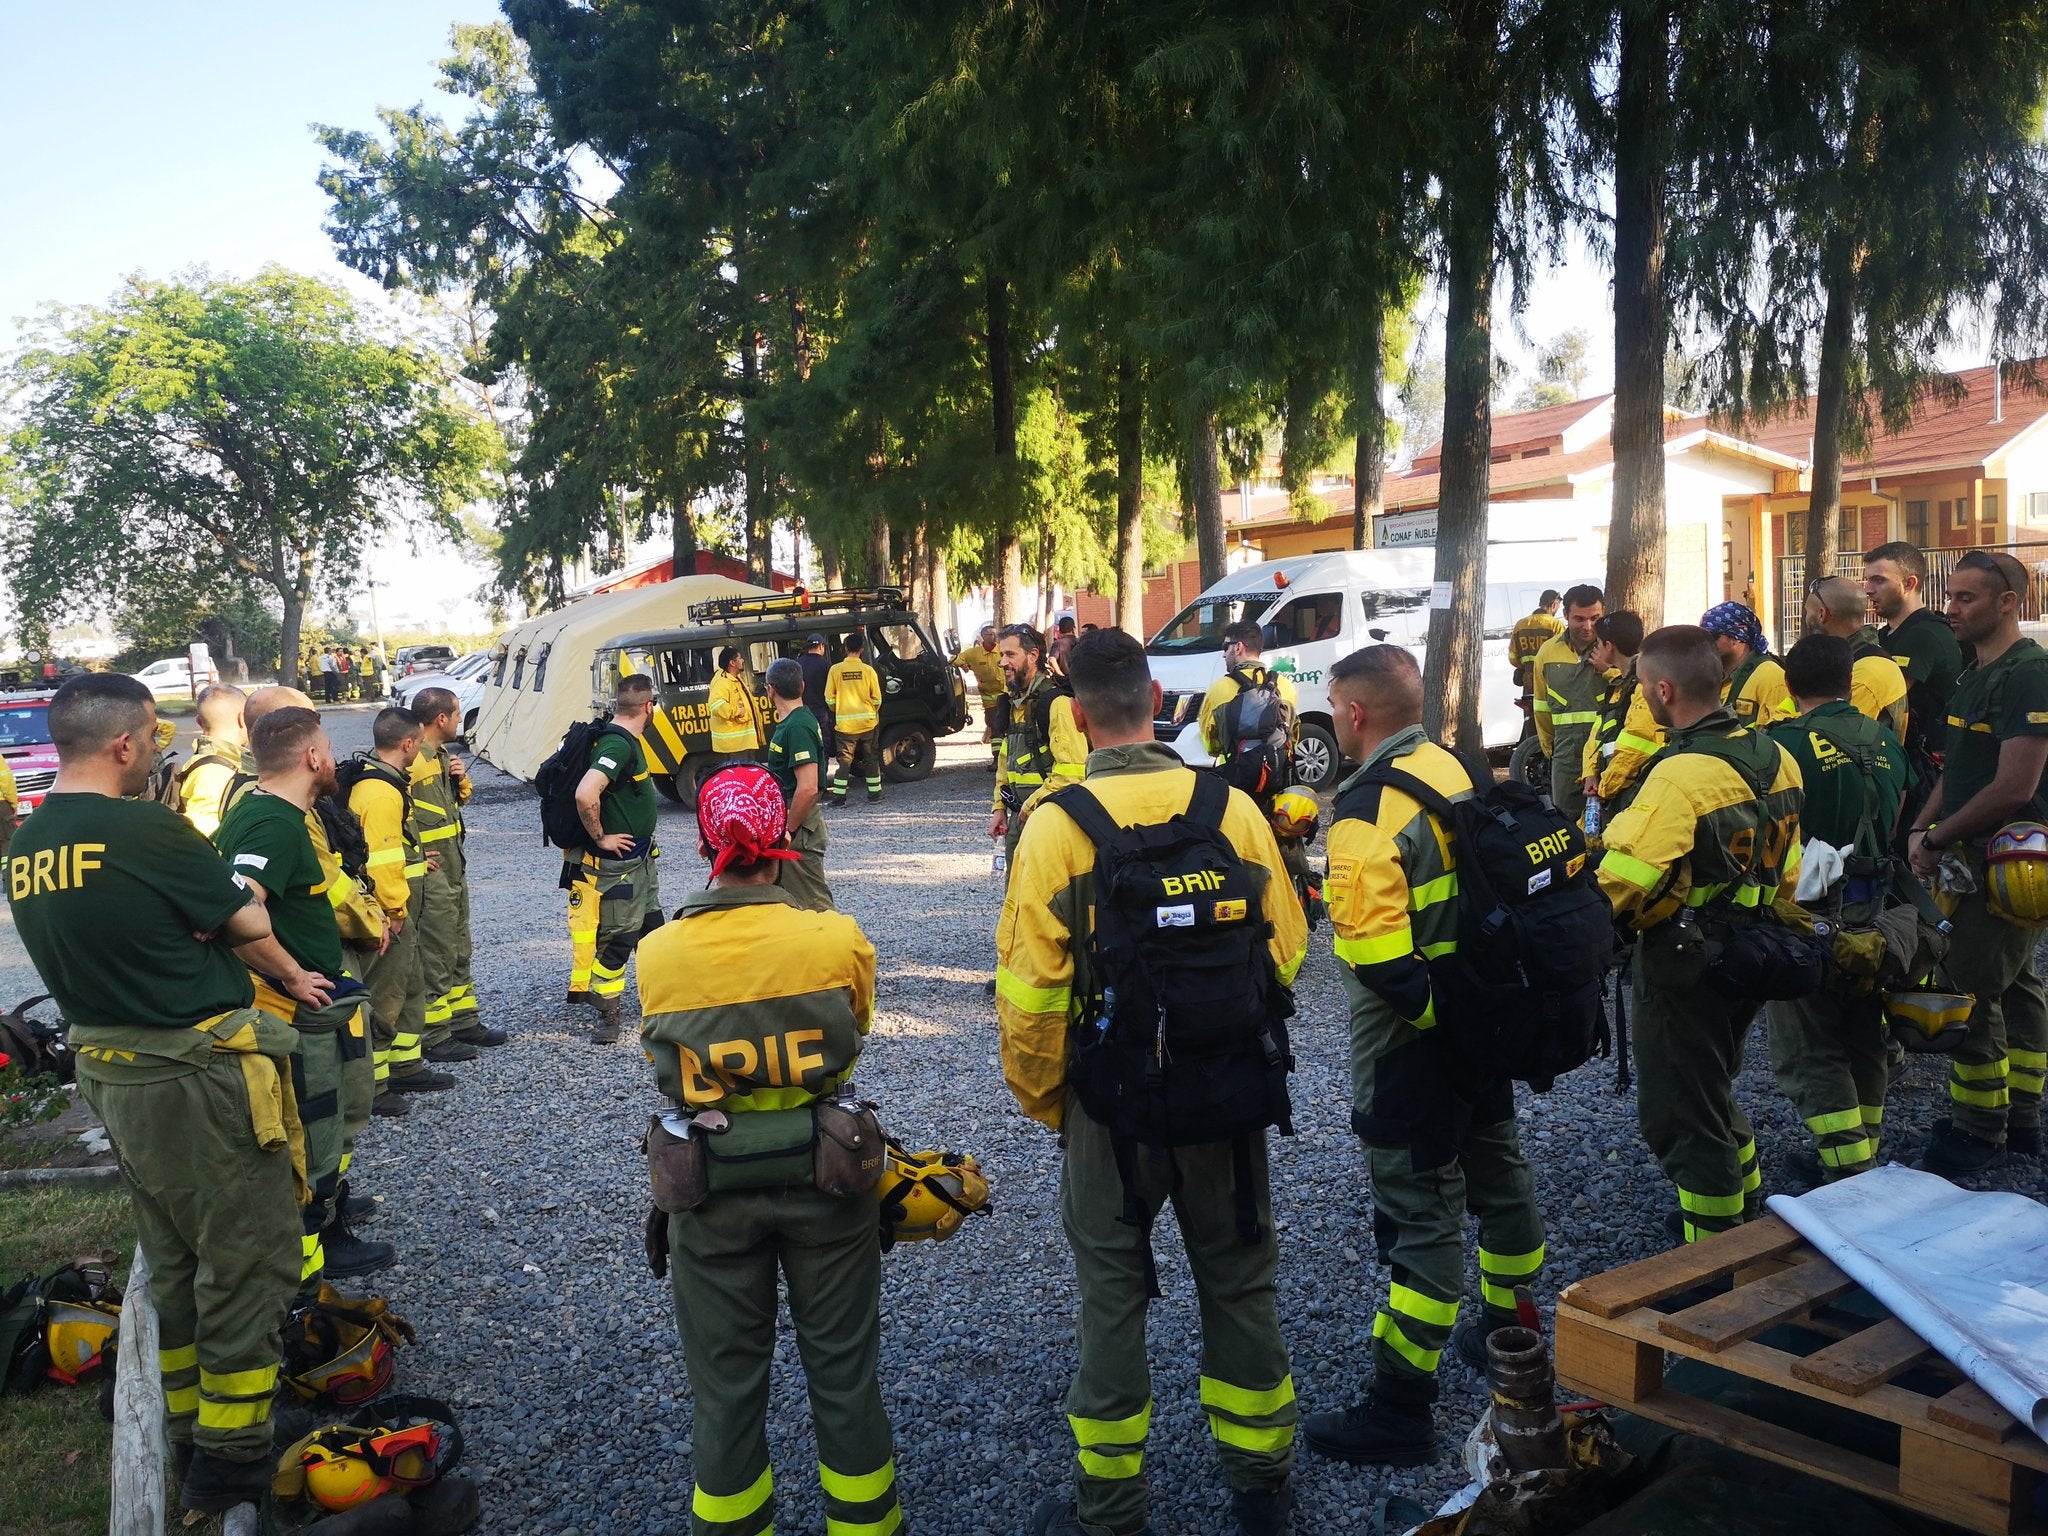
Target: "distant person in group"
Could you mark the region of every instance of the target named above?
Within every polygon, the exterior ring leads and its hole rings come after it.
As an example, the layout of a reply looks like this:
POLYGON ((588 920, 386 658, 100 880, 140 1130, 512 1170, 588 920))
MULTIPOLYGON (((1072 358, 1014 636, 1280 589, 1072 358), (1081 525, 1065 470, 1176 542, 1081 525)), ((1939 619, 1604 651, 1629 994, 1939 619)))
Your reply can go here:
POLYGON ((658 804, 642 742, 656 706, 653 680, 641 672, 622 678, 616 690, 611 725, 592 742, 587 766, 575 792, 576 809, 592 849, 573 858, 564 874, 573 954, 567 1003, 593 1007, 598 1017, 589 1039, 597 1045, 619 1040, 626 968, 638 942, 661 923, 655 838, 658 804))
POLYGON ((232 685, 218 684, 202 689, 196 704, 198 735, 179 782, 179 812, 209 839, 224 814, 229 787, 238 773, 254 770, 247 762, 247 730, 244 717, 245 694, 232 685))
POLYGON ((430 857, 419 933, 426 994, 424 1047, 428 1061, 468 1060, 474 1049, 504 1045, 508 1034, 482 1017, 472 974, 472 943, 465 826, 462 811, 474 789, 464 763, 450 748, 462 736, 463 711, 457 695, 446 687, 429 687, 412 695, 411 709, 421 721, 421 746, 409 773, 422 847, 430 857))
POLYGON ((722 759, 754 754, 760 747, 759 723, 755 712, 753 696, 744 679, 745 659, 738 647, 726 646, 718 654, 718 671, 711 681, 708 705, 712 751, 722 759))
POLYGON ((251 974, 263 973, 298 1004, 318 1010, 330 1000, 325 978, 306 972, 276 939, 265 905, 196 830, 161 803, 139 798, 154 759, 155 704, 146 685, 119 674, 87 674, 63 685, 47 711, 60 768, 42 807, 21 830, 8 860, 13 920, 30 960, 63 1011, 81 1093, 99 1117, 118 1155, 140 1246, 149 1259, 167 1437, 185 1508, 216 1513, 264 1498, 276 1468, 270 1416, 282 1354, 281 1333, 301 1277, 300 1224, 295 1158, 290 1026, 254 1009, 251 974))
POLYGON ((1952 987, 1975 997, 1966 1039, 1950 1059, 1951 1116, 1937 1123, 1919 1166, 1947 1177, 1981 1172, 2007 1151, 2037 1156, 2041 1151, 2044 1076, 2048 1076, 2048 1006, 2036 956, 2038 930, 1991 911, 1985 861, 1989 839, 2013 820, 2048 821, 2048 653, 2019 631, 2030 574, 2011 554, 1973 550, 1958 557, 1948 581, 1948 614, 1958 640, 1974 648, 1974 661, 1960 676, 1948 704, 1947 742, 1941 772, 1919 813, 1907 845, 1914 872, 1932 879, 1946 858, 1961 857, 1974 879, 1955 906, 1946 974, 1952 987))
POLYGON ((323 647, 318 654, 318 665, 323 701, 330 704, 338 701, 340 676, 338 662, 332 647, 323 647))
POLYGON ((338 693, 343 700, 353 696, 355 679, 354 664, 352 654, 346 646, 336 646, 334 650, 338 683, 338 693))
POLYGON ((1645 633, 1640 616, 1624 609, 1604 615, 1595 625, 1595 642, 1588 657, 1608 680, 1594 731, 1588 736, 1582 761, 1583 788, 1589 800, 1596 795, 1601 799, 1604 819, 1626 806, 1649 763, 1662 748, 1666 733, 1656 722, 1641 689, 1635 662, 1645 633))
POLYGON ((383 647, 379 645, 369 652, 369 668, 376 695, 381 698, 390 696, 390 665, 383 647))
POLYGON ((1056 621, 1055 630, 1048 642, 1046 654, 1046 665, 1054 675, 1063 679, 1068 675, 1067 661, 1077 640, 1075 619, 1070 615, 1063 615, 1056 621))
POLYGON ((1699 627, 1711 636, 1724 674, 1722 702, 1738 723, 1762 728, 1796 712, 1779 663, 1772 655, 1758 615, 1744 604, 1731 600, 1712 607, 1702 616, 1699 627))
POLYGON ((832 791, 833 804, 843 806, 856 773, 864 782, 869 804, 880 801, 882 780, 877 738, 882 694, 878 672, 863 658, 868 638, 856 630, 843 636, 842 657, 830 670, 827 681, 828 698, 832 708, 841 774, 832 791))
MULTIPOLYGON (((776 1525, 768 1423, 780 1288, 785 1288, 812 1417, 827 1530, 883 1536, 902 1528, 888 1412, 879 1386, 881 1258, 877 1193, 841 1199, 815 1189, 807 1159, 791 1182, 715 1192, 694 1209, 650 1217, 649 1257, 670 1283, 694 1416, 688 1454, 694 1483, 691 1529, 698 1533, 764 1533, 776 1525)), ((852 918, 834 912, 800 910, 776 889, 777 872, 788 862, 782 796, 768 770, 743 762, 717 769, 698 788, 699 851, 710 866, 710 887, 686 895, 674 918, 643 940, 637 964, 642 1043, 659 1089, 685 1115, 717 1112, 737 1122, 776 1113, 809 1125, 809 1106, 852 1076, 873 1020, 875 951, 852 918)))
MULTIPOLYGON (((1800 714, 1769 727, 1769 735, 1791 756, 1803 783, 1800 828, 1807 850, 1819 843, 1866 860, 1881 858, 1890 845, 1907 778, 1903 749, 1886 724, 1870 717, 1853 701, 1855 649, 1846 637, 1813 632, 1796 643, 1783 659, 1784 672, 1800 714)), ((1877 1166, 1889 1069, 1882 997, 1873 990, 1858 995, 1838 984, 1797 1000, 1766 1004, 1771 1061, 1776 1079, 1815 1139, 1815 1151, 1789 1155, 1786 1168, 1808 1189, 1877 1166)), ((1808 905, 1819 915, 1868 922, 1881 909, 1887 893, 1847 874, 1808 905)))
POLYGON ((1531 613, 1518 620, 1510 633, 1509 656, 1516 684, 1528 695, 1532 664, 1543 644, 1564 630, 1566 624, 1558 615, 1562 594, 1556 589, 1545 589, 1531 613))
POLYGON ((803 705, 812 713, 821 733, 823 754, 820 766, 820 795, 827 801, 833 797, 833 765, 836 760, 836 740, 829 694, 829 680, 832 664, 825 637, 813 632, 807 638, 799 661, 804 677, 803 705))
POLYGON ((994 711, 1003 694, 1004 679, 997 653, 997 626, 991 623, 982 626, 974 643, 963 648, 950 659, 954 669, 966 670, 975 678, 983 721, 982 742, 991 748, 989 771, 995 771, 998 762, 995 750, 994 711))
POLYGON ((796 905, 811 910, 831 910, 835 902, 823 870, 829 839, 822 808, 823 744, 815 718, 803 703, 804 673, 797 661, 784 657, 770 664, 766 681, 777 721, 767 750, 767 766, 784 796, 790 848, 799 858, 778 863, 777 883, 796 905))
POLYGON ((1551 792, 1554 805, 1575 821, 1584 816, 1583 766, 1584 744, 1595 729, 1608 678, 1588 657, 1595 639, 1595 626, 1604 613, 1604 598, 1599 587, 1581 583, 1564 592, 1565 626, 1539 648, 1532 664, 1533 706, 1539 739, 1551 766, 1551 792))
POLYGON ((1960 645, 1946 615, 1926 605, 1926 564, 1920 551, 1910 543, 1896 542, 1879 546, 1864 555, 1864 589, 1874 613, 1883 622, 1877 636, 1907 679, 1907 719, 1903 743, 1912 777, 1901 821, 1903 828, 1913 825, 1940 769, 1940 758, 1947 729, 1948 705, 1963 665, 1960 645))
POLYGON ((3 861, 19 822, 19 790, 10 766, 0 757, 0 859, 3 861))
POLYGON ((1868 621, 1868 600, 1863 587, 1850 577, 1838 575, 1818 579, 1810 584, 1803 607, 1806 631, 1843 638, 1851 644, 1853 659, 1851 702, 1868 718, 1882 722, 1895 737, 1902 737, 1907 729, 1908 687, 1905 675, 1868 621))

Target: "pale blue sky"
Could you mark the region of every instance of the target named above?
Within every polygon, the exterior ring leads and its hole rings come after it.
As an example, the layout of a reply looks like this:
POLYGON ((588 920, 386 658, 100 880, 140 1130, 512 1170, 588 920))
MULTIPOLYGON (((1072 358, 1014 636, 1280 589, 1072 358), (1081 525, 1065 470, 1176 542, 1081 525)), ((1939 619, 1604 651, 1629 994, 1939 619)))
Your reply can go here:
POLYGON ((313 181, 323 157, 306 128, 314 121, 373 128, 378 106, 412 104, 430 96, 452 23, 497 19, 488 0, 57 0, 0 0, 0 346, 13 340, 13 321, 45 302, 102 303, 130 271, 162 276, 199 263, 241 276, 272 260, 307 272, 339 273, 320 226, 326 201, 313 181))

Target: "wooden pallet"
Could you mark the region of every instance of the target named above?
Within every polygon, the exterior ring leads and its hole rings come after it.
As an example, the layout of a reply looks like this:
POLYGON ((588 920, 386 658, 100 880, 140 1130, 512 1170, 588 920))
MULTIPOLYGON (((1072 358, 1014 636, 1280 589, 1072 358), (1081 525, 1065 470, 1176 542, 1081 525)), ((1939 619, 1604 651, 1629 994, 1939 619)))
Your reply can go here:
POLYGON ((1778 1217, 1767 1217, 1716 1237, 1578 1282, 1561 1293, 1556 1315, 1556 1368, 1562 1386, 1664 1424, 1989 1536, 2048 1536, 2048 1524, 2033 1516, 2036 1485, 2048 1474, 2048 1446, 1876 1304, 1778 1217), (1897 1455, 1889 1463, 1672 1388, 1663 1380, 1667 1353, 1697 1360, 1750 1380, 1812 1398, 1863 1417, 1887 1436, 1896 1428, 1897 1455), (1759 1343, 1757 1337, 1790 1324, 1812 1349, 1803 1353, 1759 1343), (1686 1306, 1680 1293, 1733 1278, 1733 1289, 1686 1306), (1859 1299, 1855 1313, 1832 1306, 1853 1291, 1859 1299))

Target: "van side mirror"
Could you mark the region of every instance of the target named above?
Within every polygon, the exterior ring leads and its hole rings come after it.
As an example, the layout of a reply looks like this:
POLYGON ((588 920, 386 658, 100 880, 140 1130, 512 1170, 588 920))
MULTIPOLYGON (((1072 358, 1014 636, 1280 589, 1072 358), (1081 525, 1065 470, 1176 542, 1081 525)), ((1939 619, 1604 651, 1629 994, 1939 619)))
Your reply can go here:
POLYGON ((1390 631, 1384 628, 1370 628, 1368 632, 1371 638, 1382 643, 1390 638, 1390 631))

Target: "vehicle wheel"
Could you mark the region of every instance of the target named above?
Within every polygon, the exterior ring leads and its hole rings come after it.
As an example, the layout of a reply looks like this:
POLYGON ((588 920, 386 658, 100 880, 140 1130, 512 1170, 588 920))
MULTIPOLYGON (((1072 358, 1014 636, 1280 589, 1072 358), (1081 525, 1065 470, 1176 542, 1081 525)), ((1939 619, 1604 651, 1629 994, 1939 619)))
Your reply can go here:
POLYGON ((663 773, 653 773, 651 776, 654 784, 660 794, 670 802, 679 804, 682 800, 682 793, 673 777, 663 773))
POLYGON ((718 767, 718 760, 714 754, 695 754, 685 758, 675 775, 657 778, 657 786, 685 810, 695 811, 697 802, 697 787, 699 780, 718 767))
POLYGON ((1540 739, 1532 735, 1518 744, 1510 757, 1508 767, 1509 777, 1529 784, 1548 794, 1551 784, 1550 760, 1544 752, 1540 739))
POLYGON ((880 749, 883 779, 891 783, 917 782, 929 777, 935 764, 936 743, 929 729, 921 725, 900 725, 890 728, 883 737, 880 749))
POLYGON ((1334 735, 1322 726, 1305 722, 1301 725, 1294 755, 1295 778, 1298 785, 1313 792, 1333 785, 1338 777, 1340 754, 1334 735))

